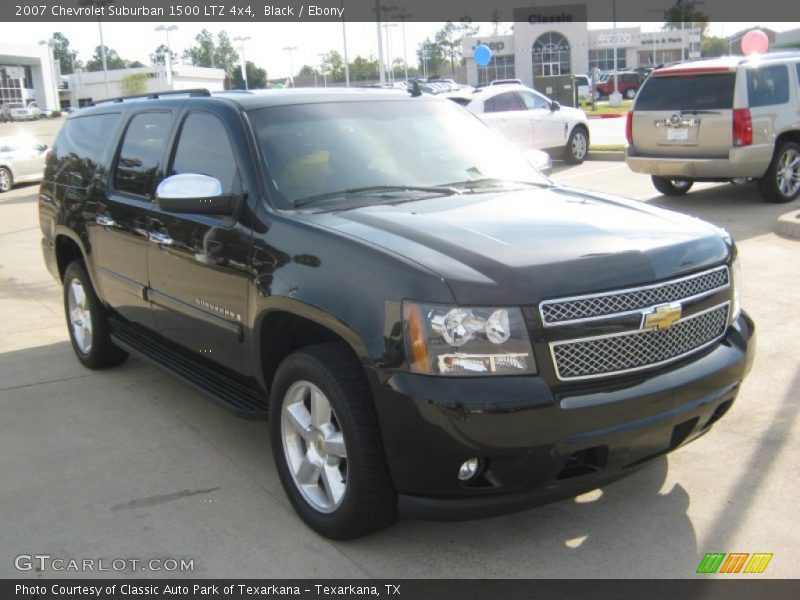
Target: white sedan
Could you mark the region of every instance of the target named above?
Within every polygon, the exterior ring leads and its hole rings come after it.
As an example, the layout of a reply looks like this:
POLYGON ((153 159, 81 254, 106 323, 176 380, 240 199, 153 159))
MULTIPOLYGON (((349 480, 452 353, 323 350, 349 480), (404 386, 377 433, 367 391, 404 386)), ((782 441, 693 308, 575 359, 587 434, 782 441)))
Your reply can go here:
POLYGON ((582 110, 562 106, 534 90, 521 85, 512 84, 485 87, 449 95, 450 99, 465 107, 521 149, 540 149, 562 156, 566 162, 577 164, 585 160, 589 146, 589 130, 587 117, 582 110))

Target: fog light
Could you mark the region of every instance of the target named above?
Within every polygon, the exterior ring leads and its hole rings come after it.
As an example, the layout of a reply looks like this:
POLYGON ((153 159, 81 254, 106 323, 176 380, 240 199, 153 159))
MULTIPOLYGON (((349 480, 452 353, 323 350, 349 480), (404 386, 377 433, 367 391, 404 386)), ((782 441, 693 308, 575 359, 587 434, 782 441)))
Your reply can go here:
POLYGON ((467 481, 473 478, 478 472, 480 466, 480 462, 478 458, 470 458, 461 465, 458 476, 461 481, 467 481))

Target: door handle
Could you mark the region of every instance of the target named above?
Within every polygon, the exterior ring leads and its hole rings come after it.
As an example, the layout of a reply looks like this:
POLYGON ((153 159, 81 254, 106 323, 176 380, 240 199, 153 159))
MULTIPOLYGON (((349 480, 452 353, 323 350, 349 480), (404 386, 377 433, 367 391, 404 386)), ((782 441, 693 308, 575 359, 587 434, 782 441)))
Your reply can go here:
POLYGON ((96 216, 96 223, 104 227, 112 227, 116 226, 116 222, 111 218, 103 215, 96 216))
POLYGON ((149 240, 160 245, 164 245, 165 246, 173 244, 173 240, 168 234, 157 232, 149 232, 149 240))

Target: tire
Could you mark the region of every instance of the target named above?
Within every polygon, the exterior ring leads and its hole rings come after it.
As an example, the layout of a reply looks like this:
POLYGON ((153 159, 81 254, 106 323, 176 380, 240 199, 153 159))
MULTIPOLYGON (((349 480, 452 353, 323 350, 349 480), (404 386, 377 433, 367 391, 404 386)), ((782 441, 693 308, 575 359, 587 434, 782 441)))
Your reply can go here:
POLYGON ((96 295, 82 261, 73 261, 66 268, 63 281, 63 299, 69 334, 73 349, 80 362, 86 367, 92 369, 101 369, 119 365, 127 359, 128 354, 111 342, 111 329, 106 310, 96 295))
POLYGON ((356 538, 390 526, 398 519, 397 496, 389 475, 371 393, 361 365, 344 344, 332 343, 307 347, 289 355, 279 366, 272 385, 269 420, 271 442, 275 462, 284 490, 297 513, 308 526, 324 537, 340 540, 356 538))
POLYGON ((632 88, 628 88, 625 92, 624 96, 626 97, 624 98, 631 100, 635 98, 637 91, 636 89, 632 88))
POLYGON ((651 176, 652 182, 655 188, 661 193, 668 196, 678 196, 686 194, 691 189, 693 182, 687 179, 670 179, 658 176, 651 176))
POLYGON ((785 142, 777 150, 770 165, 763 177, 759 179, 757 184, 760 193, 765 200, 772 203, 787 203, 797 198, 800 193, 800 144, 792 142, 785 142))
POLYGON ((589 135, 587 130, 581 126, 575 126, 568 139, 564 152, 564 161, 570 164, 581 164, 585 159, 588 153, 589 143, 589 135))
POLYGON ((4 167, 0 167, 0 193, 4 193, 10 191, 13 185, 13 179, 11 173, 8 169, 4 167))

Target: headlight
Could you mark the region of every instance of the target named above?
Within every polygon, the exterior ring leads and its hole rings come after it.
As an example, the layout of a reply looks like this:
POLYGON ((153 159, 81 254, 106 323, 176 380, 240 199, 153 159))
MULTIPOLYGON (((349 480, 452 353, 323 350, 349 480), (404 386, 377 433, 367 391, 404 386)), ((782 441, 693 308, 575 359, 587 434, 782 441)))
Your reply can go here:
POLYGON ((740 283, 741 279, 741 268, 738 254, 735 254, 731 266, 731 279, 732 291, 731 314, 731 323, 735 322, 739 317, 741 313, 740 283))
POLYGON ((537 371, 522 313, 519 308, 484 308, 423 304, 405 301, 403 308, 405 344, 409 363, 412 371, 426 374, 464 376, 533 374, 537 371))

